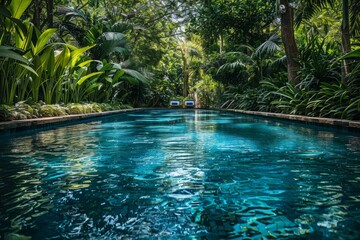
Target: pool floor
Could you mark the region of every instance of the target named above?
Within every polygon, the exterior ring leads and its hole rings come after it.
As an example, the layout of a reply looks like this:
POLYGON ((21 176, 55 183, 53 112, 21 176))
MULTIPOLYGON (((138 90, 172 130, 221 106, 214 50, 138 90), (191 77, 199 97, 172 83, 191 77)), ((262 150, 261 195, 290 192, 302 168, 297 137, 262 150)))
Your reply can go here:
POLYGON ((0 239, 235 239, 360 239, 360 134, 337 130, 276 121, 234 113, 217 111, 172 109, 160 110, 135 111, 61 126, 21 132, 0 136, 0 239))

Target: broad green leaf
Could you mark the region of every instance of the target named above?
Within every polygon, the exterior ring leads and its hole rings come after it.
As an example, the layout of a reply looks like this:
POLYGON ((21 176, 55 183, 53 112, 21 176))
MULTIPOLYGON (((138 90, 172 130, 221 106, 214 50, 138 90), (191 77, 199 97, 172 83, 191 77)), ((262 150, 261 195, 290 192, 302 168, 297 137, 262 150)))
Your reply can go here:
POLYGON ((47 69, 47 66, 49 58, 48 56, 51 54, 52 50, 51 48, 47 48, 44 52, 44 53, 39 56, 36 56, 35 58, 36 62, 33 64, 38 67, 35 69, 39 74, 40 75, 43 73, 38 71, 43 71, 45 69, 47 69))
POLYGON ((50 39, 57 30, 58 29, 51 28, 46 30, 40 35, 40 37, 38 39, 33 51, 34 55, 36 55, 41 51, 42 51, 50 39))
POLYGON ((142 81, 140 82, 147 83, 148 81, 148 80, 144 75, 139 72, 135 70, 129 69, 122 69, 126 72, 125 73, 129 75, 137 80, 142 81))
POLYGON ((59 63, 61 63, 62 68, 64 68, 68 67, 69 63, 71 59, 71 53, 70 49, 66 46, 64 46, 64 48, 61 53, 58 57, 59 57, 58 59, 59 63))
POLYGON ((55 74, 57 69, 55 67, 55 58, 54 51, 51 47, 51 50, 49 54, 47 55, 48 57, 48 62, 47 66, 48 68, 48 72, 49 72, 52 78, 55 74))
POLYGON ((118 70, 115 74, 113 78, 113 82, 116 83, 118 80, 119 79, 125 74, 125 71, 123 70, 118 70))
POLYGON ((73 50, 72 54, 71 55, 70 65, 71 67, 75 67, 77 62, 78 62, 79 57, 81 57, 85 51, 86 51, 94 47, 95 45, 96 44, 89 46, 88 46, 81 48, 73 50))
POLYGON ((30 72, 34 74, 36 76, 38 76, 37 72, 31 67, 27 65, 22 64, 18 64, 21 66, 26 69, 30 72))
POLYGON ((360 58, 360 49, 356 49, 358 50, 355 50, 346 54, 339 58, 339 60, 347 59, 352 58, 360 58))
POLYGON ((93 72, 95 73, 91 73, 81 78, 77 81, 77 84, 80 85, 86 80, 94 76, 100 75, 104 73, 102 72, 93 72))
POLYGON ((26 64, 29 64, 29 61, 25 58, 19 54, 13 51, 14 48, 4 46, 0 46, 0 58, 6 58, 16 60, 22 62, 26 64))
POLYGON ((20 36, 22 38, 26 38, 27 33, 27 29, 25 24, 20 20, 15 18, 11 18, 9 19, 15 23, 15 28, 17 32, 20 36))
POLYGON ((82 62, 76 66, 83 67, 91 63, 92 62, 94 62, 94 60, 89 60, 82 62))
MULTIPOLYGON (((26 23, 22 25, 24 26, 26 30, 18 31, 18 34, 15 34, 15 45, 17 48, 24 49, 30 49, 31 47, 32 42, 31 42, 34 30, 34 25, 27 23, 26 23)), ((30 52, 26 54, 29 58, 31 57, 31 53, 30 52)), ((20 21, 19 19, 18 21, 20 21)))
POLYGON ((31 4, 32 0, 12 0, 10 4, 9 9, 13 17, 18 19, 22 16, 25 11, 29 6, 31 4))

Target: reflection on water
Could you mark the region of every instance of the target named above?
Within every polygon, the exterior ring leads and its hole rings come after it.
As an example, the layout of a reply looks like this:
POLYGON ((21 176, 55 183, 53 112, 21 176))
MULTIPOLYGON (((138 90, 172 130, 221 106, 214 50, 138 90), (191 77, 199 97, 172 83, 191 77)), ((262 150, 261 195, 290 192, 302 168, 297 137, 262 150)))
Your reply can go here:
POLYGON ((358 134, 279 123, 236 114, 201 110, 156 110, 128 113, 55 129, 46 129, 30 134, 24 132, 0 138, 0 238, 49 239, 119 239, 149 238, 162 239, 219 239, 223 238, 276 239, 356 239, 360 237, 360 184, 360 138, 358 134))

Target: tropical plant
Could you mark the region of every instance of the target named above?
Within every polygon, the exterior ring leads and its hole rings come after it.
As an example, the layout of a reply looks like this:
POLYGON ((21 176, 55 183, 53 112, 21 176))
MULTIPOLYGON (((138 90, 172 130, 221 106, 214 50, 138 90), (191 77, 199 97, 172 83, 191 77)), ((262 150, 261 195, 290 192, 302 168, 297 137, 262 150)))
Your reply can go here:
POLYGON ((179 50, 182 61, 182 67, 183 89, 183 96, 184 98, 188 97, 189 91, 189 85, 191 81, 200 75, 200 70, 202 57, 202 50, 200 45, 196 43, 196 41, 195 41, 182 40, 178 42, 178 50, 179 50))
POLYGON ((15 1, 11 1, 8 6, 4 5, 0 6, 0 59, 1 66, 0 83, 0 103, 13 104, 15 100, 17 92, 21 82, 27 73, 31 72, 36 75, 36 73, 32 67, 30 67, 30 63, 24 56, 25 52, 24 49, 12 46, 8 46, 15 40, 13 36, 24 38, 27 34, 27 30, 25 24, 19 19, 32 1, 24 0, 19 2, 15 1))
POLYGON ((300 46, 300 57, 299 61, 301 66, 300 70, 302 78, 298 86, 311 90, 318 90, 321 82, 332 82, 336 81, 341 78, 340 71, 341 73, 341 67, 336 57, 339 53, 341 49, 337 49, 337 45, 331 42, 327 43, 325 39, 321 40, 315 37, 308 42, 307 42, 302 46, 300 46))

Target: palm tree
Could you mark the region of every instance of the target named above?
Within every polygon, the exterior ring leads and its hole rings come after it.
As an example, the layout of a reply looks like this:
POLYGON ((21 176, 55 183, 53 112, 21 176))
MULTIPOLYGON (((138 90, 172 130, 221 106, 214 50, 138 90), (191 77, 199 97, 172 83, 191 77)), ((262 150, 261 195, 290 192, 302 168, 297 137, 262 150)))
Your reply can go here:
POLYGON ((256 48, 248 45, 241 45, 239 48, 240 51, 234 52, 229 52, 222 55, 227 62, 218 69, 218 73, 227 71, 230 72, 237 72, 238 76, 244 76, 250 84, 257 87, 264 77, 264 73, 271 68, 277 67, 277 65, 284 65, 284 61, 285 57, 274 57, 275 53, 281 50, 281 48, 278 44, 280 39, 278 35, 274 34, 268 39, 256 48))
POLYGON ((180 51, 182 62, 183 85, 183 96, 184 98, 188 96, 189 90, 189 83, 192 77, 196 74, 199 69, 199 66, 196 67, 196 64, 194 64, 194 60, 198 60, 202 59, 202 55, 200 45, 199 45, 194 42, 189 41, 185 40, 179 40, 178 43, 178 50, 180 51))
MULTIPOLYGON (((342 44, 342 50, 344 54, 351 51, 351 35, 359 35, 360 30, 360 2, 357 0, 342 0, 340 4, 342 8, 342 22, 341 26, 342 44)), ((309 19, 323 9, 329 6, 334 7, 338 6, 338 1, 332 0, 310 0, 306 1, 304 0, 300 0, 301 8, 300 15, 299 19, 306 18, 304 19, 309 19)), ((349 62, 344 59, 343 66, 343 76, 347 75, 350 71, 349 62)))
MULTIPOLYGON (((294 36, 293 19, 294 16, 293 9, 289 0, 280 0, 281 24, 281 28, 282 38, 285 49, 288 68, 288 80, 293 83, 299 83, 298 72, 299 66, 297 59, 299 54, 294 36)), ((341 27, 342 39, 342 49, 343 53, 351 52, 351 42, 350 44, 351 34, 359 34, 360 18, 360 2, 357 0, 342 0, 342 23, 341 27)), ((334 0, 295 0, 291 3, 295 3, 299 8, 298 19, 308 19, 316 14, 325 7, 329 6, 334 7, 338 2, 334 0)), ((343 69, 344 76, 350 72, 348 61, 344 60, 343 69)))
POLYGON ((222 65, 218 68, 217 74, 222 73, 228 72, 229 73, 233 73, 237 74, 238 78, 246 79, 250 83, 256 86, 262 79, 263 66, 260 52, 254 48, 248 45, 243 45, 239 46, 239 51, 223 53, 221 57, 227 62, 222 65))

